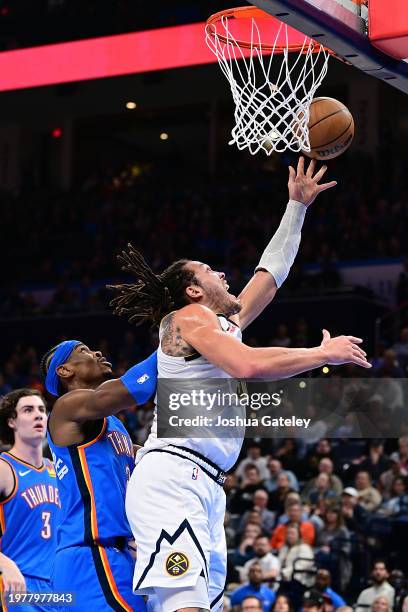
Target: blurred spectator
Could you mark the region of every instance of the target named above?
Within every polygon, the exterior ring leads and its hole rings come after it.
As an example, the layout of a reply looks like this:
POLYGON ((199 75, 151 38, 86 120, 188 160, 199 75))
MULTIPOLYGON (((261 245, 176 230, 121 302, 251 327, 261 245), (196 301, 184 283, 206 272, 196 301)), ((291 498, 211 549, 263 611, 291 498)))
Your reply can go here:
POLYGON ((317 506, 320 500, 331 500, 336 498, 337 496, 336 492, 331 488, 331 484, 329 475, 325 472, 321 472, 314 480, 314 485, 306 497, 305 501, 313 507, 317 506))
POLYGON ((314 477, 318 474, 319 470, 319 466, 321 459, 325 458, 329 458, 333 462, 333 456, 330 441, 326 438, 322 438, 317 442, 316 446, 309 451, 305 459, 306 466, 306 470, 305 477, 310 478, 314 477))
MULTIPOLYGON (((334 491, 337 496, 341 494, 343 487, 342 482, 338 476, 333 473, 334 468, 332 460, 328 458, 324 458, 319 461, 318 470, 319 474, 323 473, 328 475, 329 477, 330 490, 334 491)), ((304 486, 302 493, 302 500, 306 500, 308 498, 310 491, 314 489, 316 485, 317 476, 309 480, 304 486)))
POLYGON ((299 439, 287 438, 280 442, 278 449, 274 453, 275 458, 280 460, 284 469, 297 473, 301 465, 300 457, 299 452, 301 448, 301 440, 299 439))
POLYGON ((269 495, 266 490, 261 489, 255 490, 252 500, 252 509, 245 512, 241 519, 239 530, 242 531, 249 518, 249 514, 254 510, 260 514, 261 518, 261 525, 262 531, 270 534, 275 524, 275 513, 267 509, 269 495))
POLYGON ((275 592, 267 586, 262 583, 264 579, 260 563, 253 563, 249 570, 249 578, 248 582, 231 593, 231 605, 234 607, 240 605, 243 612, 255 612, 255 609, 263 610, 263 612, 269 612, 271 607, 275 600, 276 596, 275 592))
POLYGON ((234 503, 234 511, 241 513, 251 509, 253 502, 253 497, 256 490, 260 489, 264 489, 263 483, 258 469, 254 463, 247 463, 244 469, 241 485, 235 496, 234 503))
POLYGON ((299 486, 298 481, 294 473, 289 470, 283 470, 281 461, 277 460, 279 459, 270 458, 268 465, 269 477, 264 481, 264 485, 268 492, 271 493, 275 491, 278 486, 278 477, 281 472, 284 472, 288 478, 289 484, 290 489, 294 491, 299 491, 299 486))
POLYGON ((256 538, 260 535, 262 531, 260 525, 250 523, 246 525, 246 526, 237 549, 234 555, 234 565, 243 566, 246 562, 254 557, 254 546, 256 538))
POLYGON ((242 525, 242 523, 239 527, 238 532, 241 533, 244 531, 247 524, 251 524, 259 526, 261 530, 261 532, 263 531, 262 526, 262 518, 260 513, 258 509, 252 509, 246 512, 246 523, 242 525))
POLYGON ((398 358, 396 352, 392 349, 386 349, 383 354, 382 359, 379 360, 378 366, 374 374, 375 376, 383 378, 384 377, 399 378, 403 376, 403 371, 399 363, 398 358))
POLYGON ((371 606, 371 612, 392 612, 392 606, 391 606, 389 601, 388 600, 384 595, 379 595, 381 596, 376 597, 373 602, 371 606))
POLYGON ((366 511, 359 502, 359 492, 353 487, 346 487, 343 492, 342 497, 342 513, 345 525, 350 532, 354 532, 356 533, 364 531, 366 521, 368 516, 366 511))
POLYGON ((404 574, 400 569, 395 569, 390 573, 389 582, 395 589, 394 600, 394 610, 397 612, 401 612, 404 605, 404 601, 408 604, 408 582, 405 578, 404 574))
POLYGON ((271 609, 271 612, 293 612, 293 607, 291 603, 289 598, 286 595, 282 594, 278 594, 273 605, 271 609))
POLYGON ((371 575, 373 586, 370 587, 362 591, 358 597, 357 603, 356 612, 366 612, 367 607, 370 607, 378 596, 384 595, 387 599, 390 605, 393 607, 395 591, 388 581, 389 574, 386 565, 383 561, 375 561, 371 575))
POLYGON ((306 591, 303 598, 302 608, 302 612, 323 612, 324 602, 323 595, 319 592, 313 590, 311 591, 306 591))
POLYGON ((276 527, 272 535, 271 541, 271 545, 274 550, 280 549, 284 544, 286 539, 287 531, 289 525, 297 525, 303 542, 308 545, 313 546, 315 538, 315 530, 313 524, 308 521, 302 521, 302 507, 300 503, 294 502, 287 508, 288 520, 288 524, 281 524, 276 527))
POLYGON ((368 447, 368 456, 362 459, 358 464, 360 470, 366 471, 370 474, 371 478, 376 483, 382 473, 389 469, 390 465, 390 460, 384 453, 384 443, 380 440, 370 440, 368 447))
POLYGON ((407 492, 408 482, 407 477, 398 476, 394 480, 391 489, 390 496, 381 506, 378 511, 382 516, 390 516, 404 514, 406 503, 404 497, 407 492))
POLYGON ((346 606, 345 602, 343 598, 331 588, 331 576, 330 571, 326 569, 320 568, 317 572, 315 578, 314 589, 319 591, 323 594, 328 594, 331 598, 335 610, 341 606, 346 606))
POLYGON ((390 468, 380 476, 379 481, 379 487, 381 491, 382 495, 384 499, 388 499, 391 495, 392 486, 395 479, 400 476, 405 477, 407 473, 405 469, 401 465, 398 451, 390 454, 390 468))
POLYGON ((318 566, 328 570, 335 580, 335 587, 341 591, 345 590, 351 577, 352 567, 350 556, 351 549, 349 532, 345 526, 341 508, 331 503, 327 508, 326 512, 323 517, 324 523, 323 529, 317 534, 316 543, 316 561, 318 566))
POLYGON ((255 557, 247 562, 242 569, 240 573, 241 577, 241 581, 247 580, 249 575, 249 569, 254 563, 258 563, 262 569, 263 579, 268 581, 272 581, 279 576, 280 570, 280 564, 279 560, 271 551, 270 543, 268 537, 261 535, 256 538, 253 547, 255 557))
POLYGON ((236 475, 239 480, 243 479, 246 466, 249 465, 255 465, 259 471, 260 479, 263 480, 267 479, 269 477, 268 462, 267 457, 261 457, 261 449, 260 445, 255 442, 250 442, 247 449, 247 454, 246 458, 239 462, 238 466, 235 472, 236 475))
MULTIPOLYGON (((286 511, 281 515, 278 520, 278 524, 285 524, 290 522, 288 514, 288 510, 290 506, 291 506, 295 503, 301 504, 301 498, 299 493, 292 491, 287 494, 285 498, 284 510, 286 511)), ((301 521, 307 521, 309 517, 309 512, 302 508, 301 521)))
POLYGON ((275 512, 277 518, 279 518, 281 514, 283 514, 285 507, 285 501, 288 494, 293 491, 290 486, 289 478, 286 471, 281 471, 277 477, 277 486, 275 490, 269 495, 269 508, 275 512))
POLYGON ((281 564, 281 570, 282 580, 289 582, 295 581, 306 587, 311 587, 314 581, 313 571, 314 569, 314 555, 313 550, 310 545, 306 543, 302 540, 298 524, 294 523, 290 523, 287 527, 284 544, 280 549, 278 557, 281 564))
POLYGON ((358 493, 359 503, 366 511, 371 512, 377 508, 378 508, 382 500, 381 495, 377 489, 372 486, 370 474, 366 471, 361 470, 356 474, 355 481, 355 487, 358 493))

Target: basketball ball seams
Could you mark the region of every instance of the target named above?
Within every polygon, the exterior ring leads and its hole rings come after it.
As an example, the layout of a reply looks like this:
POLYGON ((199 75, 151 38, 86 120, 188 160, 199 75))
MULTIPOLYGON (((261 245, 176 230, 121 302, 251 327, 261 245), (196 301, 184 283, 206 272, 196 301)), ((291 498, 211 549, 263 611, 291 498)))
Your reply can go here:
POLYGON ((321 118, 313 124, 311 125, 309 125, 309 131, 323 121, 324 121, 338 114, 339 113, 343 113, 343 112, 347 113, 349 112, 348 109, 344 108, 343 108, 335 111, 328 115, 325 115, 325 116, 321 118))
POLYGON ((350 128, 353 122, 353 119, 351 118, 347 128, 344 129, 344 131, 333 139, 325 143, 323 143, 319 145, 315 145, 313 146, 313 150, 317 150, 324 147, 325 148, 331 144, 342 138, 347 132, 350 128))
POLYGON ((348 108, 341 102, 333 98, 327 97, 314 98, 311 104, 308 126, 309 132, 310 151, 302 151, 307 156, 319 160, 324 161, 335 158, 347 150, 353 140, 355 127, 353 118, 348 108))

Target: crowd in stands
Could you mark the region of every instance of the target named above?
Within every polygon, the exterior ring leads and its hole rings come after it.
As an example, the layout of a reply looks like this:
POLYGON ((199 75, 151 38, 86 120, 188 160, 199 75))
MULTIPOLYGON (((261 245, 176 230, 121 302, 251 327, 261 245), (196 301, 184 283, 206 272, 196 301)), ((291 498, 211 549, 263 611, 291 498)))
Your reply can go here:
POLYGON ((408 610, 408 591, 405 576, 408 569, 405 544, 408 534, 408 436, 397 440, 380 441, 320 439, 316 444, 308 445, 292 439, 292 453, 287 453, 287 440, 248 442, 246 455, 228 477, 225 486, 227 499, 226 533, 228 548, 228 599, 225 606, 241 606, 241 611, 258 606, 263 611, 312 609, 329 612, 350 604, 360 611, 408 610))
MULTIPOLYGON (((262 249, 278 225, 287 200, 285 164, 268 173, 259 165, 247 167, 239 176, 235 166, 220 169, 218 180, 208 183, 201 176, 183 177, 183 188, 173 175, 159 179, 154 172, 135 172, 132 165, 117 173, 112 171, 90 177, 70 193, 59 194, 39 192, 34 189, 17 197, 3 194, 2 209, 3 247, 10 263, 4 270, 0 290, 0 317, 12 317, 96 311, 106 308, 107 297, 104 285, 120 273, 114 255, 130 241, 141 250, 154 269, 160 269, 179 257, 189 257, 204 260, 227 271, 231 288, 238 290, 252 273, 262 249)), ((329 174, 340 181, 335 191, 320 195, 306 218, 299 256, 281 292, 319 291, 339 286, 342 279, 335 263, 352 259, 404 257, 406 253, 404 241, 408 227, 408 198, 402 177, 397 176, 386 184, 381 172, 369 162, 354 162, 352 156, 348 162, 341 160, 329 174), (304 272, 309 264, 316 264, 320 272, 311 276, 304 272)), ((399 300, 404 300, 407 293, 406 271, 401 277, 398 289, 399 300)))

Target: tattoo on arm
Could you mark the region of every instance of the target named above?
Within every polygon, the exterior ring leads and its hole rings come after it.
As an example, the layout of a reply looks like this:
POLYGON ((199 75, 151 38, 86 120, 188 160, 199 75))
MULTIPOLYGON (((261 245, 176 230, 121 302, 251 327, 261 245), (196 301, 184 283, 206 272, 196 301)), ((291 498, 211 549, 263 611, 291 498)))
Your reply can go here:
POLYGON ((180 327, 174 324, 174 313, 169 313, 163 320, 161 324, 161 329, 162 333, 161 338, 161 347, 164 353, 170 356, 179 357, 185 357, 194 353, 194 348, 182 339, 180 327))

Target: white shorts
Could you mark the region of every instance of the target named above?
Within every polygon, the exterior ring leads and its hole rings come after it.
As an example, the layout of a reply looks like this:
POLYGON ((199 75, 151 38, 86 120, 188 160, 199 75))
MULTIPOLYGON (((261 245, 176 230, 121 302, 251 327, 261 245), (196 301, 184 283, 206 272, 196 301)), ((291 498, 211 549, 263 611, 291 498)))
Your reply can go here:
POLYGON ((126 499, 126 511, 137 547, 137 557, 133 585, 136 593, 150 595, 155 593, 155 588, 175 588, 196 586, 200 574, 205 580, 208 588, 208 603, 206 607, 214 612, 222 607, 226 573, 226 548, 224 528, 225 496, 223 488, 189 459, 164 452, 153 451, 145 454, 135 468, 128 485, 126 499))

